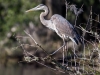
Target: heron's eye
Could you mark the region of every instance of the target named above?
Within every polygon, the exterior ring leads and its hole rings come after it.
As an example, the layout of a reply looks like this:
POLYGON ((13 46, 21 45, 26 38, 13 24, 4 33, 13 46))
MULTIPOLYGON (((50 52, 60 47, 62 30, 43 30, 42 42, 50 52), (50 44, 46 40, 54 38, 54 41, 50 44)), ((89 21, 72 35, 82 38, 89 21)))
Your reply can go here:
POLYGON ((37 6, 39 8, 45 5, 41 4, 37 6))
POLYGON ((40 4, 40 6, 45 6, 42 4, 40 4))

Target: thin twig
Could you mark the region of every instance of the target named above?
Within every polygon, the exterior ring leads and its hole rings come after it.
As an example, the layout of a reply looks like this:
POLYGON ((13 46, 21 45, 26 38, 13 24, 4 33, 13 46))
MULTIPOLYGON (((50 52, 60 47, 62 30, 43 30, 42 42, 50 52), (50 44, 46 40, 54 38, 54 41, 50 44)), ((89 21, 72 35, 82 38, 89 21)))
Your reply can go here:
POLYGON ((27 52, 23 46, 23 44, 19 41, 21 40, 17 38, 17 40, 24 51, 25 55, 27 55, 27 52))
POLYGON ((37 46, 39 46, 48 56, 48 52, 47 54, 46 49, 45 51, 43 47, 42 49, 42 46, 38 44, 35 40, 30 34, 25 31, 24 31, 34 42, 37 46))
POLYGON ((77 10, 77 13, 75 17, 77 17, 75 19, 75 23, 74 28, 76 26, 77 18, 79 14, 83 11, 82 8, 84 4, 82 4, 81 8, 80 8, 78 12, 77 10))

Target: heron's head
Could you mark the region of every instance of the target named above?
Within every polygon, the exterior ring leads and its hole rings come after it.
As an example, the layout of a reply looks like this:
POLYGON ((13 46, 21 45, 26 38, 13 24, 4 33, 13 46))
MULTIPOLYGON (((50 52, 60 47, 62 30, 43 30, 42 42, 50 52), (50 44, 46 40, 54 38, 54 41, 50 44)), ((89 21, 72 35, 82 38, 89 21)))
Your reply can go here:
POLYGON ((27 12, 40 10, 43 10, 47 7, 45 5, 41 4, 39 4, 39 5, 33 8, 26 11, 27 12))

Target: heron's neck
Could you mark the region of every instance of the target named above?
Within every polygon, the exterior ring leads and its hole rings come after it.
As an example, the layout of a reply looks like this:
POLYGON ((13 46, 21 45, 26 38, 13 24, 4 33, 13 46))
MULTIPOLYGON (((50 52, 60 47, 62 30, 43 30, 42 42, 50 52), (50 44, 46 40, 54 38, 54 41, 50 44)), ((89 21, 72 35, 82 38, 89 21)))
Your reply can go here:
POLYGON ((40 20, 43 25, 47 25, 48 23, 48 19, 47 21, 44 17, 48 14, 48 8, 46 6, 44 12, 43 11, 40 15, 40 20))

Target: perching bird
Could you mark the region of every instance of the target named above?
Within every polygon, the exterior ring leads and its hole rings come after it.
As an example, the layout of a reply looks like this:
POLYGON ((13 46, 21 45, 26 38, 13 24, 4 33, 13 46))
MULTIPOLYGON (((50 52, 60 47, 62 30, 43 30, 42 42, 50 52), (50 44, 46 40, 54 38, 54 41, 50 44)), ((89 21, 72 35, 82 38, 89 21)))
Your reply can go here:
POLYGON ((52 56, 54 54, 59 50, 65 46, 65 40, 69 39, 68 38, 72 40, 74 43, 79 44, 79 42, 82 43, 82 42, 79 35, 78 34, 75 29, 72 25, 72 24, 69 23, 65 18, 60 15, 56 14, 53 15, 50 20, 46 20, 44 17, 49 13, 48 7, 46 5, 40 4, 39 5, 31 9, 26 11, 27 12, 32 11, 43 10, 45 11, 41 13, 40 16, 40 20, 44 26, 49 27, 47 28, 51 29, 57 33, 63 40, 63 47, 62 45, 59 49, 52 53, 52 56))

